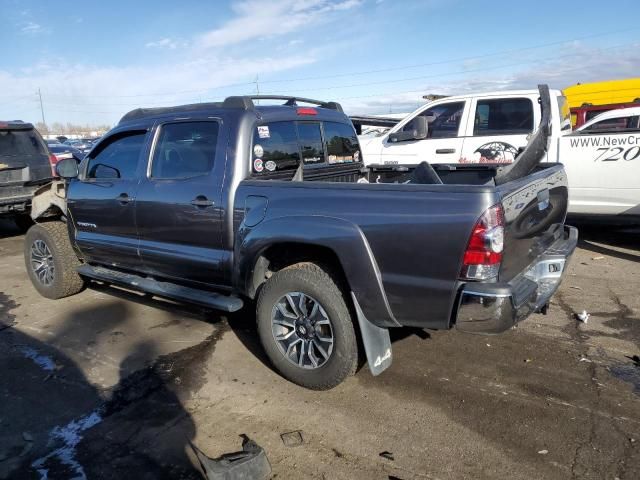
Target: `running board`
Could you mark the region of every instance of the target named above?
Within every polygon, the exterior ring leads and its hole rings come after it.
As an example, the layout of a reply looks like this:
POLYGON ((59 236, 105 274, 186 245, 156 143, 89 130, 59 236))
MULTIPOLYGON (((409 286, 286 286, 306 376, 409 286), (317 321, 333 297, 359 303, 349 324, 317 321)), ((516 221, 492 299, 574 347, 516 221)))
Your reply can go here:
POLYGON ((172 283, 158 281, 151 278, 121 272, 116 270, 85 264, 77 268, 77 272, 81 275, 96 280, 137 290, 156 295, 228 312, 234 312, 240 310, 243 306, 243 300, 237 297, 224 295, 217 293, 183 286, 172 283))

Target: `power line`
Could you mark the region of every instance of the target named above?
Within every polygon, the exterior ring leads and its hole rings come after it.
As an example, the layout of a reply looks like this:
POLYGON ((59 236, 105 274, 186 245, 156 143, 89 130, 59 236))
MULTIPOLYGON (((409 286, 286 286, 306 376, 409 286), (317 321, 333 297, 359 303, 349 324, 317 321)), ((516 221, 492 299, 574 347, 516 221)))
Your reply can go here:
MULTIPOLYGON (((270 84, 300 82, 336 78, 358 76, 424 67, 450 64, 460 62, 483 59, 496 56, 521 52, 565 44, 569 42, 591 39, 621 33, 638 30, 640 27, 632 27, 628 28, 605 32, 602 32, 566 40, 546 43, 514 49, 510 49, 492 53, 433 62, 400 66, 364 71, 309 77, 304 77, 275 80, 262 80, 262 84, 270 84)), ((172 96, 208 92, 222 89, 256 85, 256 81, 251 82, 246 82, 229 84, 212 87, 193 90, 186 90, 175 92, 138 94, 122 95, 70 95, 48 92, 49 97, 74 98, 130 98, 172 96)))

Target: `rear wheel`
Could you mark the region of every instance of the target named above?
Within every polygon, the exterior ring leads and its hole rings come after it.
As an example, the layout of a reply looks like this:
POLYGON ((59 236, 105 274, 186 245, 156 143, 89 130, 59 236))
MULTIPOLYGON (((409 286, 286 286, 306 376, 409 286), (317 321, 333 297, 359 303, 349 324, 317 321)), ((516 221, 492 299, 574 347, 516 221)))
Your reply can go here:
POLYGON ((266 282, 260 293, 257 306, 258 331, 263 347, 274 366, 283 376, 295 383, 314 390, 325 390, 335 387, 356 370, 358 354, 354 327, 344 294, 327 271, 318 265, 311 263, 298 263, 277 272, 266 282))
POLYGON ((79 292, 84 288, 85 282, 78 274, 76 270, 80 263, 71 245, 68 235, 67 226, 61 222, 48 222, 46 223, 36 224, 29 229, 25 238, 24 255, 27 272, 33 285, 42 296, 52 299, 57 299, 72 295, 79 292))

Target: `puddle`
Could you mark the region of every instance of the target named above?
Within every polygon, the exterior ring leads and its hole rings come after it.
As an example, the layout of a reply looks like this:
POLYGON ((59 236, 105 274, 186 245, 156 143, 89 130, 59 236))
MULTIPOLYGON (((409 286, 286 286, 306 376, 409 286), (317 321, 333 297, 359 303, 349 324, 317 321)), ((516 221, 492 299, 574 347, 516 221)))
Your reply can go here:
POLYGON ((619 366, 611 367, 609 370, 613 376, 628 383, 631 383, 634 387, 634 393, 640 394, 640 367, 633 365, 617 365, 619 366))

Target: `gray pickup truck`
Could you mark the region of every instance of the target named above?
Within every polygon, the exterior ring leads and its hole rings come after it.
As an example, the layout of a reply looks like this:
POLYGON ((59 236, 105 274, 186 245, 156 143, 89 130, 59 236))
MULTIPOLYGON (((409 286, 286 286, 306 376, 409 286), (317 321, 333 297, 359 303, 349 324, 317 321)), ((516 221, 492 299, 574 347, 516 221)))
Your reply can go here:
MULTIPOLYGON (((502 332, 534 312, 544 311, 557 287, 577 241, 577 229, 564 225, 567 206, 567 181, 562 165, 537 164, 546 147, 549 126, 545 120, 517 162, 508 167, 477 165, 400 166, 364 168, 355 130, 338 104, 288 97, 245 97, 231 97, 220 103, 137 110, 128 113, 93 149, 79 166, 72 160, 59 162, 56 168, 63 181, 39 192, 34 199, 34 216, 38 222, 26 235, 24 252, 27 270, 37 291, 53 299, 77 293, 92 279, 225 311, 235 311, 255 301, 258 332, 265 351, 276 369, 290 381, 312 389, 331 389, 357 370, 359 345, 363 346, 372 374, 379 374, 392 363, 389 328, 406 326, 488 333, 502 332)), ((429 126, 420 124, 396 141, 419 141, 429 126)))

